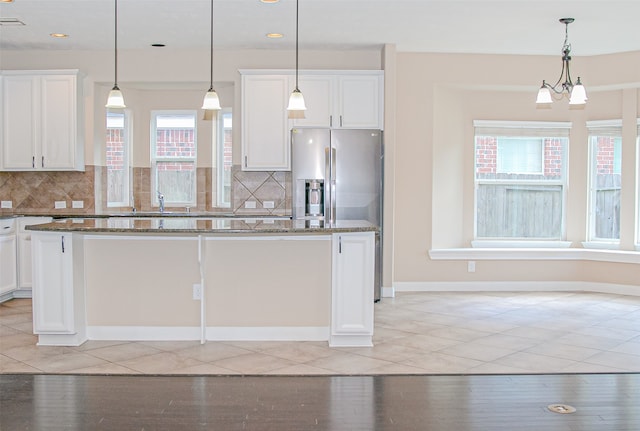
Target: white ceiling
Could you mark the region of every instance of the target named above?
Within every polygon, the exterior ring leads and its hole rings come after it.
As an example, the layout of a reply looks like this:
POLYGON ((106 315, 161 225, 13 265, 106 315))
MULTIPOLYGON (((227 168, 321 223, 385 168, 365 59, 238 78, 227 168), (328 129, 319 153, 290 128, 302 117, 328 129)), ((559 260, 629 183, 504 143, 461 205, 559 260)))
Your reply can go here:
MULTIPOLYGON (((640 50, 640 1, 539 0, 535 1, 516 0, 500 1, 466 0, 300 0, 300 49, 376 49, 387 43, 396 44, 397 51, 559 55, 564 38, 564 25, 557 22, 560 17, 573 17, 577 20, 569 26, 569 40, 572 44, 574 57, 640 50)), ((13 3, 0 3, 0 19, 16 18, 24 22, 26 26, 0 25, 0 50, 64 49, 103 50, 113 49, 114 21, 114 0, 14 0, 13 3), (68 39, 53 39, 48 35, 53 32, 70 34, 68 39)), ((118 44, 120 49, 159 49, 150 47, 151 43, 164 43, 167 49, 209 49, 209 0, 118 0, 119 19, 118 44)), ((295 41, 295 0, 282 0, 274 4, 266 4, 258 0, 215 0, 215 49, 293 49, 295 41), (267 32, 284 32, 285 38, 274 40, 264 37, 267 32)))

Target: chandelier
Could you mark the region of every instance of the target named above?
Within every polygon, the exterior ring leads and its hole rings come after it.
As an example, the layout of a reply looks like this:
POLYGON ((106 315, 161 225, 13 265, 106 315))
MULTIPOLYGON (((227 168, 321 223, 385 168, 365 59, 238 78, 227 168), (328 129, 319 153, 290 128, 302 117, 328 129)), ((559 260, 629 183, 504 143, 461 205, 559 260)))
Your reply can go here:
POLYGON ((554 98, 558 100, 565 96, 569 96, 569 105, 585 105, 587 100, 586 91, 579 76, 575 84, 572 81, 570 73, 571 49, 571 45, 568 41, 568 25, 574 21, 574 18, 560 18, 560 23, 565 24, 565 38, 562 50, 562 68, 560 76, 554 85, 550 85, 544 79, 541 87, 538 92, 536 103, 538 107, 550 107, 554 98), (560 97, 552 97, 552 94, 560 97))

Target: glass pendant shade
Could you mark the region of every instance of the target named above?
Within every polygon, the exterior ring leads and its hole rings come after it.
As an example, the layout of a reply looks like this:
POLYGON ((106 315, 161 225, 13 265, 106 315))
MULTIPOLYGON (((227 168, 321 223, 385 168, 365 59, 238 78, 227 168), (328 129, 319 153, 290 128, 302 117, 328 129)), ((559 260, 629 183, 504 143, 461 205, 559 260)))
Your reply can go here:
POLYGON ((579 77, 576 85, 572 88, 569 104, 572 105, 581 105, 586 104, 587 98, 586 91, 584 87, 581 83, 579 77))
POLYGON ((107 102, 105 106, 107 108, 119 108, 121 109, 126 107, 122 93, 118 87, 114 86, 112 90, 109 93, 107 102))
POLYGON ((536 101, 536 104, 541 105, 553 104, 552 103, 552 99, 551 95, 550 90, 543 85, 539 90, 536 101))
POLYGON ((302 111, 306 110, 306 107, 303 95, 297 87, 291 94, 288 105, 287 110, 292 111, 302 111))
POLYGON ((221 108, 219 98, 216 92, 213 88, 210 88, 205 95, 203 102, 202 109, 207 110, 220 110, 221 108))

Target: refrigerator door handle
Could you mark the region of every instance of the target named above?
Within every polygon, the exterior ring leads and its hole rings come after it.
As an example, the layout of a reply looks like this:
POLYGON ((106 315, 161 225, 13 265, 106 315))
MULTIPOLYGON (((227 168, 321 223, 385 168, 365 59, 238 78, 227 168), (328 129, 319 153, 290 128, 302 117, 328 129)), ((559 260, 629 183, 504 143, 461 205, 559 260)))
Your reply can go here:
POLYGON ((325 204, 324 213, 325 222, 331 223, 335 221, 336 209, 335 175, 336 171, 336 149, 330 146, 325 148, 325 168, 324 201, 325 204))

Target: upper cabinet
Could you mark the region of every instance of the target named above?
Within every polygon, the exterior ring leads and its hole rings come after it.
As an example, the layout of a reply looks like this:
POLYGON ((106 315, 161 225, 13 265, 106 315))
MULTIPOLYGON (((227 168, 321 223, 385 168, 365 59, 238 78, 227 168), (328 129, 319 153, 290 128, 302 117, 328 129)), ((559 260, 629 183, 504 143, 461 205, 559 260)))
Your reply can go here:
POLYGON ((84 148, 82 126, 82 95, 78 71, 61 70, 63 71, 2 71, 0 90, 1 107, 0 123, 2 131, 0 138, 0 169, 5 170, 23 171, 38 170, 84 170, 84 148))
POLYGON ((299 87, 304 96, 307 109, 304 119, 289 119, 287 109, 289 96, 295 85, 295 72, 290 70, 285 71, 241 70, 242 169, 260 171, 287 171, 291 170, 290 155, 290 130, 294 127, 321 128, 383 129, 383 110, 384 78, 383 71, 378 70, 354 71, 299 71, 299 87))
POLYGON ((277 170, 290 171, 290 163, 289 124, 286 114, 286 108, 290 91, 289 84, 289 77, 285 75, 251 74, 242 76, 241 80, 242 102, 241 114, 242 146, 242 170, 266 171, 277 170))
POLYGON ((339 74, 333 73, 329 75, 318 72, 308 72, 299 77, 299 87, 305 98, 307 109, 305 113, 305 119, 294 120, 295 127, 320 127, 362 129, 383 129, 383 71, 357 71, 353 73, 343 72, 339 74))

